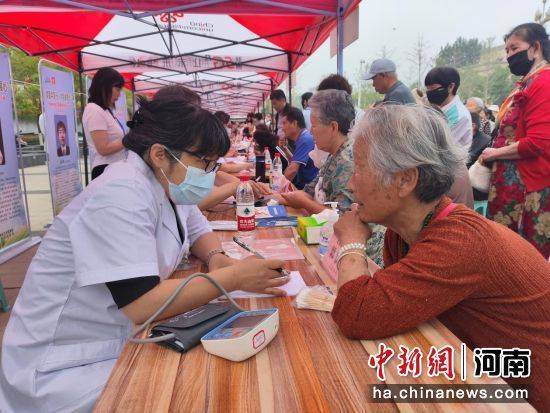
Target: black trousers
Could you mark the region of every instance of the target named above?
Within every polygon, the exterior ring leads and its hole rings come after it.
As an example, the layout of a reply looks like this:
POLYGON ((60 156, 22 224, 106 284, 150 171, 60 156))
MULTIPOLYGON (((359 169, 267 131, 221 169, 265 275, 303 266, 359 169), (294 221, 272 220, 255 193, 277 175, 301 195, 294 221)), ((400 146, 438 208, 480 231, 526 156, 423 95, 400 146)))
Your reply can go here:
POLYGON ((100 176, 104 171, 108 164, 102 164, 104 165, 99 165, 93 168, 91 173, 91 177, 92 179, 93 180, 100 176))

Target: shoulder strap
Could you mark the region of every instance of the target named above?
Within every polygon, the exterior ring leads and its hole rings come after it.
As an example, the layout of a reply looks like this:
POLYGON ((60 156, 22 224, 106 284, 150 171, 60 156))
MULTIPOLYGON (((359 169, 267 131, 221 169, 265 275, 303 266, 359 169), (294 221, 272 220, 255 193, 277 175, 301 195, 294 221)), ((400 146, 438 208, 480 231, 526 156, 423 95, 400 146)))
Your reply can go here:
POLYGON ((441 219, 445 218, 446 217, 454 210, 457 205, 458 204, 452 203, 451 203, 446 207, 438 214, 434 220, 441 219))

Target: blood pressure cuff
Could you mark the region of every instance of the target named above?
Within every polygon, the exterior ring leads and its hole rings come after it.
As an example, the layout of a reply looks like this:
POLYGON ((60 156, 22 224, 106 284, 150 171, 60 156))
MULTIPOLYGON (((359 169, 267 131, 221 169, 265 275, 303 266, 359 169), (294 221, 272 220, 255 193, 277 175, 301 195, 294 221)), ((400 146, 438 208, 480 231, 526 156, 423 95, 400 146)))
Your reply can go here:
POLYGON ((157 337, 173 333, 175 338, 157 343, 180 352, 186 352, 197 345, 202 337, 207 333, 240 311, 231 306, 222 304, 210 303, 197 308, 169 319, 155 326, 148 337, 157 337))

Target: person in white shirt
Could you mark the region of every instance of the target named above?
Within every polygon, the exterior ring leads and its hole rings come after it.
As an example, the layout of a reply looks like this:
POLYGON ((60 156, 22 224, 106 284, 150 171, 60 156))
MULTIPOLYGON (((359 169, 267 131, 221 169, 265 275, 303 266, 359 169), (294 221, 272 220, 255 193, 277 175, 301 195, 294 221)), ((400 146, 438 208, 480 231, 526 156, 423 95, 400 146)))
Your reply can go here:
POLYGON ((303 110, 302 112, 304 116, 304 118, 306 125, 306 129, 311 132, 311 119, 310 121, 311 114, 311 110, 308 103, 311 98, 314 94, 310 92, 307 92, 301 95, 301 103, 303 110))
POLYGON ((122 139, 125 133, 123 126, 113 113, 115 103, 119 97, 124 83, 124 78, 115 70, 111 68, 100 68, 94 76, 89 91, 88 103, 84 110, 82 121, 86 140, 90 150, 90 157, 92 169, 92 180, 100 176, 108 165, 126 157, 127 152, 122 143, 122 139))
MULTIPOLYGON (((253 259, 236 261, 226 256, 218 239, 197 206, 210 191, 214 181, 218 158, 229 149, 229 140, 222 124, 208 111, 186 103, 142 100, 123 142, 129 152, 126 158, 113 164, 78 195, 54 220, 30 265, 4 334, 0 367, 0 409, 3 413, 78 412, 92 411, 95 401, 101 393, 134 325, 140 324, 152 316, 180 285, 181 280, 170 278, 180 262, 191 252, 205 263, 210 275, 228 291, 239 290, 280 295, 285 293, 277 288, 289 281, 277 269, 282 267, 284 261, 253 259)), ((156 319, 165 319, 198 307, 218 297, 221 292, 204 279, 195 278, 156 319)))
POLYGON ((457 70, 452 67, 436 67, 429 71, 425 78, 425 84, 427 91, 427 98, 430 103, 437 106, 442 110, 446 117, 454 139, 456 143, 468 151, 471 145, 473 136, 472 127, 472 121, 470 113, 462 102, 457 94, 458 89, 460 85, 460 76, 457 70))

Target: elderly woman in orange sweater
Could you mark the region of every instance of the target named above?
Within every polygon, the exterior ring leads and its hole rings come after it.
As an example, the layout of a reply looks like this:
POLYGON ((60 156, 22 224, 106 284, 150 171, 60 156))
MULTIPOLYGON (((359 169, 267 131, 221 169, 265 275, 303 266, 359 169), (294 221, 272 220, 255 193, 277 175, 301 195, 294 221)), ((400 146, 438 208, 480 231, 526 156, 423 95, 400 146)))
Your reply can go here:
POLYGON ((434 110, 421 106, 380 106, 366 112, 359 124, 353 129, 355 170, 350 182, 358 206, 340 218, 334 229, 341 246, 338 262, 338 293, 332 315, 343 333, 352 339, 375 339, 399 334, 436 317, 470 347, 522 348, 531 350, 531 375, 527 378, 506 379, 512 385, 529 385, 529 400, 538 410, 550 404, 550 265, 534 247, 516 233, 497 223, 486 219, 463 205, 455 205, 445 195, 453 183, 453 176, 466 155, 453 142, 445 120, 434 110), (384 249, 385 269, 379 269, 365 255, 363 242, 371 236, 367 223, 378 223, 387 227, 384 249))

